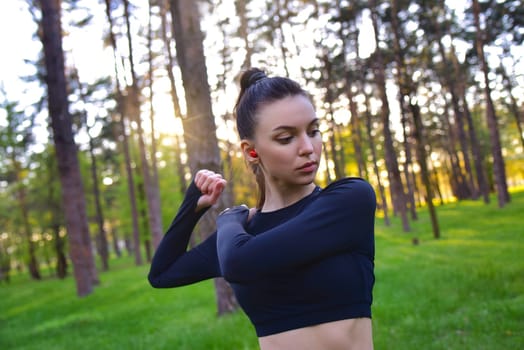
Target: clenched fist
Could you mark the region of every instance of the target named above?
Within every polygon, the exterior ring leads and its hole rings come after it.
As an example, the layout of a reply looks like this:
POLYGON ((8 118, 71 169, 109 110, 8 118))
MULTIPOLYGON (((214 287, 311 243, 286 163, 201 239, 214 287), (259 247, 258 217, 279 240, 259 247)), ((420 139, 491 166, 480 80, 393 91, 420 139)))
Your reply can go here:
POLYGON ((196 186, 201 192, 202 194, 197 203, 196 212, 202 209, 213 205, 217 202, 219 197, 228 182, 224 179, 223 179, 222 175, 206 169, 204 169, 197 172, 194 178, 194 182, 196 186))

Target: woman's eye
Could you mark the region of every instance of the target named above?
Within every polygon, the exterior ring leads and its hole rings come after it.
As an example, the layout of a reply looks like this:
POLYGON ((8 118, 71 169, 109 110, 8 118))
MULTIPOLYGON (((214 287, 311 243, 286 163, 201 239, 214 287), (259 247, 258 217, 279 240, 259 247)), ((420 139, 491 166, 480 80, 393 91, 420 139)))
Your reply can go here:
POLYGON ((318 129, 314 129, 310 131, 309 130, 309 135, 312 137, 314 137, 320 134, 320 130, 318 129))
POLYGON ((276 137, 277 142, 281 143, 282 144, 286 144, 290 143, 293 137, 294 136, 282 136, 277 138, 276 137))

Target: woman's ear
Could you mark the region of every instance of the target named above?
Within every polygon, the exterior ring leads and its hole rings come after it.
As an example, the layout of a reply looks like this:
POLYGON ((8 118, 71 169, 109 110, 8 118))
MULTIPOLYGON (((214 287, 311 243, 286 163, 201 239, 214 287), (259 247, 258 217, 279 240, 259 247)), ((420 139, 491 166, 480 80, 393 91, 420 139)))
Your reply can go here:
POLYGON ((258 155, 256 151, 253 143, 247 140, 242 140, 240 145, 245 158, 248 162, 252 163, 256 161, 258 161, 258 155))

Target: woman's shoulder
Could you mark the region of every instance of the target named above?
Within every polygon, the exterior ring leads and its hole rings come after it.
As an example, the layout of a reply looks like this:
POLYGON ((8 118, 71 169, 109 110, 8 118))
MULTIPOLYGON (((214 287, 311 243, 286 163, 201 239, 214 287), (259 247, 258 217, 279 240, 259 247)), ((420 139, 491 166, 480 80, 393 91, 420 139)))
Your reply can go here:
POLYGON ((374 192, 373 188, 369 182, 362 178, 358 177, 348 177, 339 179, 327 185, 321 192, 327 192, 346 189, 349 190, 370 190, 374 192))
POLYGON ((333 203, 340 203, 335 205, 347 206, 351 203, 358 203, 361 205, 365 203, 373 206, 376 205, 376 198, 374 189, 369 182, 362 178, 356 177, 347 177, 335 181, 329 184, 319 192, 319 198, 323 197, 326 198, 331 198, 333 203))

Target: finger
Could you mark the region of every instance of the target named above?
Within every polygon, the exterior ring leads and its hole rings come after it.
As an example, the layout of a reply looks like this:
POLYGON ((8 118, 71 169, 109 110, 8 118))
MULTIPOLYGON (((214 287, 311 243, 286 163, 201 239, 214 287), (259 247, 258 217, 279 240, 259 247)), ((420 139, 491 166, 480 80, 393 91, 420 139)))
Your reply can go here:
POLYGON ((202 186, 204 193, 208 193, 208 194, 213 192, 216 184, 218 182, 225 181, 220 174, 213 173, 206 178, 202 186))
POLYGON ((195 174, 194 181, 196 186, 200 189, 203 183, 207 176, 208 170, 206 169, 201 169, 195 174))
POLYGON ((223 191, 226 185, 226 181, 223 179, 214 179, 216 180, 213 187, 210 195, 211 201, 212 203, 216 203, 216 202, 223 191))
POLYGON ((196 175, 195 176, 195 184, 203 193, 207 193, 208 191, 209 182, 208 181, 211 177, 215 175, 215 173, 211 171, 206 169, 201 169, 203 170, 198 171, 196 175))
POLYGON ((255 214, 256 214, 257 210, 256 208, 250 208, 249 211, 247 222, 249 222, 255 214))

